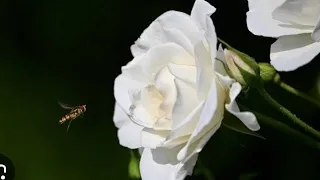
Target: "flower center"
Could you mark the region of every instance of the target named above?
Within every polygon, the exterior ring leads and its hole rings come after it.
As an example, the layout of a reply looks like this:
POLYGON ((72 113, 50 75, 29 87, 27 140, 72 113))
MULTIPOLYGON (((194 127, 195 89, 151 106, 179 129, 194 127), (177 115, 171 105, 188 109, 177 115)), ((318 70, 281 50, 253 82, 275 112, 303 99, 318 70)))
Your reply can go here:
POLYGON ((141 102, 142 106, 146 109, 149 114, 156 119, 158 119, 164 116, 165 114, 165 112, 159 108, 164 99, 162 95, 158 89, 153 85, 148 85, 148 86, 141 90, 141 102))

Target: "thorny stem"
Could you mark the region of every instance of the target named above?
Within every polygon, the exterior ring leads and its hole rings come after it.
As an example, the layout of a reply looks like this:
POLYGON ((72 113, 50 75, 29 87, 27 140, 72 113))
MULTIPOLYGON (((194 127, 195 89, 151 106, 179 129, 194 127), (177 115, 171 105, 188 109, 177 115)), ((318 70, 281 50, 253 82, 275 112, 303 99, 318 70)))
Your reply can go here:
POLYGON ((311 147, 315 148, 319 150, 320 150, 320 143, 314 139, 300 132, 281 122, 271 117, 265 115, 261 113, 250 110, 246 107, 242 105, 240 105, 242 109, 248 110, 252 112, 257 118, 259 122, 260 123, 273 128, 292 137, 293 137, 303 143, 305 143, 311 147))
POLYGON ((319 139, 320 141, 320 132, 316 130, 304 122, 291 112, 283 106, 276 101, 276 100, 272 98, 268 92, 266 91, 264 87, 258 89, 260 93, 270 105, 271 105, 276 109, 286 116, 295 123, 306 131, 313 135, 315 137, 319 139))
POLYGON ((296 89, 291 86, 280 80, 276 81, 273 82, 278 85, 285 90, 291 93, 308 101, 318 106, 319 108, 320 106, 320 101, 312 97, 307 94, 296 89))

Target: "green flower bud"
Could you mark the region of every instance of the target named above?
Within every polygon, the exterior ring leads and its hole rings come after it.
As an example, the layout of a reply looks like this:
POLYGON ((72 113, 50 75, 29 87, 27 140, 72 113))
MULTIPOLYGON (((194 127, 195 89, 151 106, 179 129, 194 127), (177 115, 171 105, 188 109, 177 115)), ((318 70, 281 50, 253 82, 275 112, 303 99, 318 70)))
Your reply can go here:
POLYGON ((224 41, 222 39, 218 38, 219 41, 226 46, 229 50, 225 50, 224 52, 227 65, 229 69, 227 71, 230 76, 234 78, 243 85, 246 85, 250 87, 259 88, 263 86, 263 82, 261 81, 260 74, 260 70, 259 66, 254 59, 246 54, 239 51, 232 47, 224 41))
POLYGON ((277 80, 280 76, 279 75, 275 69, 271 64, 267 63, 258 63, 258 64, 260 68, 260 74, 261 78, 264 82, 277 81, 277 80))
POLYGON ((249 56, 234 49, 229 50, 225 48, 224 53, 227 65, 229 69, 230 76, 231 76, 243 85, 247 85, 251 87, 260 87, 262 83, 261 84, 260 73, 260 69, 258 65, 253 58, 249 57, 249 56))

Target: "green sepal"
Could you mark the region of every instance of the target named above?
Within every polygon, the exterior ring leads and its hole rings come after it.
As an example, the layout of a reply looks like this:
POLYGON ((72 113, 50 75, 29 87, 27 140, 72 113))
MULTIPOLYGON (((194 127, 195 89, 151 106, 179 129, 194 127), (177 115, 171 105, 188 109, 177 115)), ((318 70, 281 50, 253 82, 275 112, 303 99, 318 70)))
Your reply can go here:
POLYGON ((237 65, 236 65, 240 71, 241 75, 242 75, 244 80, 249 87, 258 88, 264 87, 263 86, 263 81, 261 79, 260 75, 254 75, 242 69, 242 68, 237 65))

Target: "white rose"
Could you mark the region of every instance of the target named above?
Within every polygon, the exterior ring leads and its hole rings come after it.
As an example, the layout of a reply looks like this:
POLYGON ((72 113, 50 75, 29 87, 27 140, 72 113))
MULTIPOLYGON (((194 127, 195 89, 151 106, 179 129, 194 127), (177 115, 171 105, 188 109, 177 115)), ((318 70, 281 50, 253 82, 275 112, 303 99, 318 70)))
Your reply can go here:
POLYGON ((236 116, 252 130, 258 130, 259 126, 254 115, 249 112, 240 112, 235 100, 241 89, 240 84, 226 76, 222 75, 223 69, 214 68, 216 53, 216 46, 217 40, 214 27, 210 16, 216 9, 204 0, 197 0, 194 5, 191 16, 181 12, 169 11, 161 15, 145 30, 131 49, 135 58, 122 68, 122 73, 115 80, 114 92, 116 101, 114 119, 115 125, 119 128, 118 137, 121 145, 133 149, 143 149, 140 164, 141 176, 143 180, 183 180, 187 174, 191 174, 199 153, 209 139, 221 125, 225 109, 236 116))
POLYGON ((279 37, 276 42, 272 44, 270 54, 271 64, 279 71, 292 71, 310 62, 320 51, 320 0, 248 0, 249 10, 247 13, 247 24, 248 28, 253 34, 270 37, 279 37))

